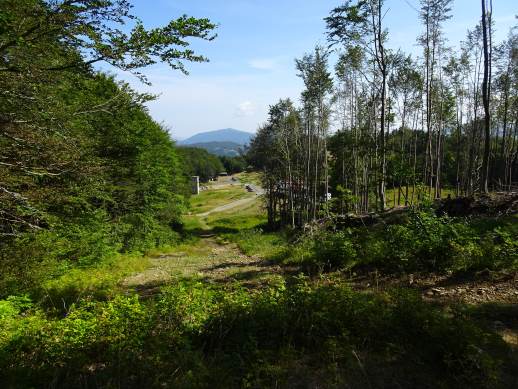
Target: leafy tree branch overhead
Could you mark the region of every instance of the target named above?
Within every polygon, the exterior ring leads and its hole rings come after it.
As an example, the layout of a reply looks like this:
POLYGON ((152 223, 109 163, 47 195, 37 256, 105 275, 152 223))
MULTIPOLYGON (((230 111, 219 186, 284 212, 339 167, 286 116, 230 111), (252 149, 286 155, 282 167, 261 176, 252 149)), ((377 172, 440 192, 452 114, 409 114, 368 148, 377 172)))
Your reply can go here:
POLYGON ((2 54, 0 70, 19 72, 35 65, 30 59, 19 55, 27 50, 31 50, 35 56, 46 56, 49 50, 55 51, 57 46, 52 43, 59 41, 62 48, 75 49, 75 52, 40 65, 40 70, 59 70, 83 68, 91 64, 102 61, 120 69, 132 72, 142 80, 147 81, 140 70, 147 66, 160 62, 166 63, 173 69, 187 73, 185 62, 204 62, 209 60, 189 48, 189 39, 194 38, 210 41, 217 37, 214 32, 216 25, 206 18, 200 19, 184 15, 161 27, 146 29, 142 20, 131 14, 131 4, 125 0, 73 0, 65 1, 49 0, 45 1, 35 0, 24 1, 22 5, 16 0, 6 0, 2 6, 3 14, 0 20, 0 54, 2 54))
MULTIPOLYGON (((165 26, 146 29, 143 21, 133 15, 130 1, 123 0, 2 0, 0 12, 0 235, 19 237, 21 233, 51 226, 49 220, 62 217, 60 206, 67 207, 67 217, 86 208, 102 206, 111 216, 136 212, 142 215, 150 210, 149 199, 161 204, 169 203, 178 192, 175 151, 168 134, 150 118, 143 104, 154 96, 135 92, 127 85, 97 72, 90 65, 102 61, 118 69, 131 72, 145 82, 144 67, 160 62, 167 63, 172 69, 187 73, 186 62, 204 62, 209 60, 190 48, 191 39, 214 40, 216 26, 208 19, 199 19, 184 15, 170 21, 165 26), (159 185, 151 184, 152 178, 138 173, 143 168, 163 169, 161 176, 165 181, 159 185), (159 162, 151 160, 153 155, 160 156, 159 162), (143 140, 151 143, 145 147, 139 143, 143 140), (175 184, 174 194, 165 191, 166 186, 170 192, 175 184)), ((170 207, 176 215, 181 202, 170 207)))

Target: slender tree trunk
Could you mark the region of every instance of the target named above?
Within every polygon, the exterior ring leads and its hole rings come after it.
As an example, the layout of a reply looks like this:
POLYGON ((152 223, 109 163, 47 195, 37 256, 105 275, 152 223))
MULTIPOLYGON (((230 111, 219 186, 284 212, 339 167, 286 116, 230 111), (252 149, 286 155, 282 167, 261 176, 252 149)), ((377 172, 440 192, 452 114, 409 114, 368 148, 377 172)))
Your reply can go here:
POLYGON ((486 0, 481 0, 482 10, 482 24, 483 42, 484 64, 484 71, 482 87, 482 96, 485 115, 484 126, 485 133, 482 169, 482 177, 481 190, 486 193, 489 192, 489 184, 488 186, 489 175, 490 139, 490 80, 490 58, 488 38, 488 19, 490 25, 490 14, 489 19, 486 13, 486 0))

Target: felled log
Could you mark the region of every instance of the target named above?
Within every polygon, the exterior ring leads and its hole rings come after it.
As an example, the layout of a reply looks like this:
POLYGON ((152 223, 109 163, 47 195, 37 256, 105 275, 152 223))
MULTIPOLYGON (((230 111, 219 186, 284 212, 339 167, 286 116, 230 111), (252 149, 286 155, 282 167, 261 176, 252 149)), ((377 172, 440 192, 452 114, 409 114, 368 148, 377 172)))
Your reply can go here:
POLYGON ((518 192, 498 192, 489 194, 480 194, 475 196, 443 199, 437 201, 437 213, 440 215, 448 215, 453 217, 472 216, 496 216, 509 215, 518 213, 518 192))
POLYGON ((381 223, 386 224, 400 224, 405 222, 410 208, 402 206, 390 209, 382 213, 371 213, 359 215, 353 214, 341 215, 335 216, 335 224, 338 229, 349 227, 353 227, 370 226, 381 223))

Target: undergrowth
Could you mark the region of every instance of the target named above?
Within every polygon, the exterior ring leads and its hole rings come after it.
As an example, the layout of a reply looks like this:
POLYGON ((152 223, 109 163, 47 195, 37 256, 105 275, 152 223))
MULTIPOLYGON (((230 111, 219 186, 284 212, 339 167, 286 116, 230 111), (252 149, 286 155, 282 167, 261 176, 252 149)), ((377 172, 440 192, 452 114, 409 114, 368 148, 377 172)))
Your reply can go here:
POLYGON ((338 231, 322 228, 309 235, 304 235, 287 251, 283 262, 301 265, 311 272, 341 269, 351 269, 363 266, 372 266, 390 272, 434 271, 439 272, 456 272, 475 271, 485 269, 494 270, 505 269, 518 270, 518 243, 515 232, 516 223, 508 223, 505 219, 498 222, 485 223, 480 220, 458 219, 442 216, 437 216, 430 210, 414 210, 409 214, 408 221, 402 224, 380 225, 369 227, 348 228, 338 231))
POLYGON ((401 289, 377 295, 353 292, 345 284, 327 281, 315 285, 300 277, 253 293, 243 288, 210 286, 196 281, 187 281, 165 288, 154 301, 142 302, 135 296, 119 296, 104 302, 80 300, 63 317, 50 317, 26 297, 13 297, 0 301, 0 381, 4 387, 207 387, 306 387, 316 383, 323 387, 386 387, 387 379, 396 387, 506 387, 502 375, 507 349, 498 336, 477 326, 459 312, 453 311, 446 315, 439 309, 422 302, 416 294, 401 289))

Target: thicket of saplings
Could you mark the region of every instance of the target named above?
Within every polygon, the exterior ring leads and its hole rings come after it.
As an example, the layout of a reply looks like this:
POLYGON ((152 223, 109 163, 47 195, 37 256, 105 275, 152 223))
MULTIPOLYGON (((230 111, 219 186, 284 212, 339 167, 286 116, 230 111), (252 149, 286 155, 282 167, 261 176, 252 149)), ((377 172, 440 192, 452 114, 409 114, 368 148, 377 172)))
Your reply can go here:
POLYGON ((319 272, 332 270, 375 269, 390 273, 417 272, 474 272, 484 270, 518 270, 518 224, 515 217, 462 217, 437 216, 435 208, 425 205, 411 208, 407 213, 400 215, 390 223, 382 221, 370 227, 346 227, 336 230, 333 219, 310 234, 303 234, 295 240, 299 243, 286 254, 285 262, 303 264, 309 272, 319 272))

